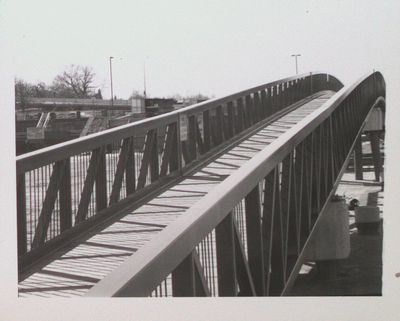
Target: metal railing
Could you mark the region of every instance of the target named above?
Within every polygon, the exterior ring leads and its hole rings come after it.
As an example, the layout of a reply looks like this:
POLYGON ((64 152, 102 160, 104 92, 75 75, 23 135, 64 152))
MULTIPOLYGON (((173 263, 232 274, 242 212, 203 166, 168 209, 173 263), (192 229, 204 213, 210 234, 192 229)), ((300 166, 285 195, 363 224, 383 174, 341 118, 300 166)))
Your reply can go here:
POLYGON ((333 195, 368 116, 374 107, 383 107, 385 103, 385 83, 381 74, 376 72, 364 77, 351 86, 342 89, 323 105, 286 132, 213 189, 213 193, 206 196, 189 209, 179 220, 168 226, 143 248, 126 260, 123 264, 93 287, 86 296, 245 296, 282 295, 291 287, 302 263, 303 250, 329 201, 333 195))
POLYGON ((17 180, 18 251, 20 267, 27 265, 73 235, 108 217, 124 206, 177 177, 184 171, 211 154, 259 122, 284 109, 291 104, 321 90, 338 90, 343 86, 335 77, 321 73, 316 73, 291 77, 253 88, 228 96, 203 102, 180 110, 77 139, 19 156, 16 161, 17 180))

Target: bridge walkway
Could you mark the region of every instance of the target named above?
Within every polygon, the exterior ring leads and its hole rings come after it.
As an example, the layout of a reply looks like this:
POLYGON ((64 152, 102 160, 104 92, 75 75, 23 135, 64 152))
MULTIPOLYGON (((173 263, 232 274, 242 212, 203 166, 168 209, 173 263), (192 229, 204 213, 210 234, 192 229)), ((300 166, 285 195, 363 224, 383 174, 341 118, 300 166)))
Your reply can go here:
POLYGON ((192 206, 207 194, 212 192, 213 188, 234 172, 259 152, 300 121, 324 104, 335 93, 331 91, 322 91, 296 103, 295 108, 275 121, 265 125, 225 151, 209 162, 191 173, 182 177, 178 183, 169 187, 152 199, 141 205, 135 204, 114 217, 113 222, 90 229, 88 233, 73 240, 63 247, 50 254, 39 263, 32 267, 22 275, 19 284, 19 297, 73 297, 85 295, 95 284, 120 265, 129 257, 138 251, 158 233, 178 219, 192 206))

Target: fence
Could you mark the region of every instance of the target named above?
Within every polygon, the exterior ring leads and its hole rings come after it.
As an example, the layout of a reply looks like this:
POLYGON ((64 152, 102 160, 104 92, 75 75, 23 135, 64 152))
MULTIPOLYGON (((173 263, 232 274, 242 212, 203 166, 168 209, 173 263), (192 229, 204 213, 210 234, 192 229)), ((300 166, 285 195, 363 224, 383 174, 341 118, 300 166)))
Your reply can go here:
POLYGON ((52 248, 61 244, 67 239, 106 218, 133 201, 147 195, 167 182, 176 178, 185 171, 222 148, 260 122, 280 112, 295 102, 321 90, 338 90, 342 85, 335 77, 319 73, 288 78, 253 88, 225 97, 207 101, 183 109, 60 144, 17 157, 17 205, 18 227, 18 248, 19 262, 22 267, 32 262, 52 248))
POLYGON ((372 109, 385 105, 385 83, 381 73, 372 73, 349 87, 344 88, 321 107, 296 125, 259 153, 238 171, 227 178, 207 196, 190 208, 184 216, 161 232, 151 243, 128 259, 118 268, 88 291, 87 296, 243 296, 282 295, 292 285, 302 263, 303 250, 320 216, 333 194, 345 169, 355 144, 372 109))

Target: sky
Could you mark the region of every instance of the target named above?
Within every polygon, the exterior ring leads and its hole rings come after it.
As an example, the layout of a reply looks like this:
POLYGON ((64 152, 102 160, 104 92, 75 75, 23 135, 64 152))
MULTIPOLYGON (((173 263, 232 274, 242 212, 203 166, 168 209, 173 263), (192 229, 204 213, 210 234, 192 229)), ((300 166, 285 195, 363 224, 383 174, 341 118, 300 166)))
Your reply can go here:
MULTIPOLYGON (((146 64, 147 94, 154 97, 202 94, 219 97, 295 74, 295 64, 291 54, 299 54, 299 73, 321 71, 331 73, 347 85, 374 69, 382 72, 387 84, 387 97, 385 181, 384 294, 389 299, 363 298, 350 301, 339 298, 327 301, 320 299, 290 301, 290 305, 285 305, 285 301, 251 301, 250 309, 242 308, 243 298, 234 305, 218 301, 214 307, 221 321, 227 310, 236 312, 230 314, 230 321, 248 319, 248 311, 253 311, 252 320, 262 319, 266 314, 273 319, 279 314, 286 314, 285 320, 321 320, 318 316, 319 311, 326 310, 323 320, 368 320, 377 320, 385 312, 385 320, 396 320, 396 313, 391 314, 393 308, 397 308, 400 294, 400 279, 393 279, 394 271, 400 272, 398 231, 400 227, 398 184, 400 177, 398 162, 400 155, 399 114, 400 87, 400 0, 299 0, 295 1, 247 0, 168 0, 95 1, 75 0, 0 0, 0 105, 2 109, 0 120, 0 133, 2 148, 0 172, 0 251, 2 258, 0 265, 0 316, 9 310, 8 319, 30 320, 34 314, 41 315, 35 320, 100 320, 102 315, 113 321, 116 309, 125 315, 118 320, 129 320, 140 315, 142 321, 166 319, 165 306, 159 302, 156 309, 145 301, 114 300, 114 310, 110 308, 110 301, 97 300, 65 302, 53 301, 45 305, 27 300, 22 303, 15 299, 17 278, 16 274, 15 189, 15 125, 13 84, 15 76, 34 83, 40 81, 50 84, 54 77, 72 64, 91 66, 96 74, 95 85, 101 88, 104 98, 110 98, 109 57, 113 56, 113 76, 114 94, 119 98, 128 98, 132 91, 143 91, 143 68, 146 64)), ((210 307, 193 308, 193 300, 173 307, 177 315, 169 320, 194 320, 193 311, 208 311, 210 307)))
POLYGON ((400 53, 400 43, 397 38, 400 31, 398 15, 400 8, 400 1, 319 1, 313 0, 291 1, 210 1, 153 0, 145 1, 85 1, 79 0, 61 1, 47 0, 25 1, 15 0, 5 2, 12 53, 15 76, 31 82, 41 81, 49 83, 71 64, 91 66, 96 74, 94 85, 101 87, 105 99, 110 97, 109 57, 113 56, 113 76, 114 94, 121 98, 126 98, 135 90, 143 92, 144 64, 146 68, 147 93, 151 96, 189 95, 199 93, 216 96, 225 95, 249 87, 295 74, 295 66, 292 54, 299 54, 299 73, 319 70, 331 73, 346 83, 352 81, 373 69, 390 72, 400 53))

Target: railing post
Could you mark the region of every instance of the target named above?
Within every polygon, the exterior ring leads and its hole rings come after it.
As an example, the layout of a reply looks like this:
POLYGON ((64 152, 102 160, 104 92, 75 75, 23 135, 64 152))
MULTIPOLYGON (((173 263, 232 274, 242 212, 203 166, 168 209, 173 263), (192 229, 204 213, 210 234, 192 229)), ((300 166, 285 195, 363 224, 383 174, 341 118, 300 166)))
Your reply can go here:
POLYGON ((27 252, 27 230, 26 223, 27 225, 26 212, 26 192, 25 177, 25 173, 17 174, 17 224, 18 246, 18 256, 21 256, 27 252))
POLYGON ((274 194, 275 174, 275 170, 272 170, 264 179, 264 197, 263 204, 262 227, 263 240, 264 260, 264 275, 266 275, 265 286, 265 295, 269 295, 269 292, 271 280, 271 266, 273 231, 274 220, 275 206, 274 194))
POLYGON ((262 119, 261 110, 261 104, 260 97, 258 92, 255 92, 254 95, 253 99, 254 113, 255 119, 254 121, 255 123, 260 121, 262 119))
POLYGON ((65 164, 63 177, 60 183, 60 188, 59 192, 60 198, 60 229, 61 233, 66 230, 72 227, 72 223, 71 194, 71 177, 70 162, 70 158, 67 158, 65 164))
POLYGON ((235 125, 234 108, 233 103, 231 100, 227 105, 228 123, 228 137, 231 138, 235 135, 235 125))
POLYGON ((379 140, 380 140, 378 131, 372 131, 368 133, 370 141, 371 147, 372 161, 373 159, 375 177, 375 181, 378 182, 380 181, 380 173, 382 169, 379 144, 379 140))
POLYGON ((136 188, 135 185, 136 180, 135 165, 136 158, 135 157, 134 135, 133 134, 130 138, 128 152, 126 164, 126 195, 130 195, 134 193, 136 188))
POLYGON ((191 297, 195 296, 195 275, 194 264, 191 252, 174 270, 172 273, 172 289, 174 297, 191 297))
POLYGON ((180 165, 179 160, 180 155, 179 154, 179 148, 178 150, 179 142, 179 136, 178 132, 177 125, 176 123, 172 123, 171 125, 170 123, 170 128, 173 132, 172 145, 172 149, 170 159, 169 161, 170 171, 171 172, 178 170, 180 165))
POLYGON ((158 142, 158 132, 157 128, 156 128, 152 130, 153 132, 153 140, 151 141, 152 145, 151 147, 151 151, 150 164, 149 162, 150 167, 151 181, 152 183, 158 180, 159 176, 159 163, 158 142))
POLYGON ((255 111, 253 99, 251 96, 252 95, 246 95, 245 100, 246 112, 248 116, 247 119, 247 127, 249 127, 255 123, 255 111))
POLYGON ((273 194, 272 203, 273 201, 272 212, 273 217, 272 224, 272 243, 270 257, 270 266, 269 287, 268 291, 269 295, 274 296, 280 295, 285 283, 284 266, 284 252, 283 229, 283 224, 282 220, 280 188, 279 167, 276 167, 274 173, 273 194))
POLYGON ((192 116, 188 116, 188 149, 190 160, 191 161, 196 159, 197 157, 196 138, 196 134, 197 128, 196 124, 197 120, 195 115, 190 115, 192 116))
POLYGON ((238 132, 242 132, 246 127, 246 117, 243 104, 243 99, 241 98, 240 97, 237 101, 238 122, 238 132))
POLYGON ((225 104, 222 108, 222 113, 221 111, 222 119, 223 133, 224 141, 225 141, 231 137, 231 129, 229 116, 228 111, 228 104, 225 104))
POLYGON ((176 150, 177 154, 178 168, 182 174, 182 167, 183 169, 182 162, 182 149, 181 130, 181 121, 180 123, 181 114, 179 113, 177 113, 176 128, 177 141, 176 150))
POLYGON ((204 139, 204 148, 206 152, 210 150, 211 148, 211 142, 210 137, 211 139, 210 124, 210 115, 209 110, 205 110, 204 112, 203 110, 203 121, 204 139))
POLYGON ((264 119, 268 116, 268 112, 267 107, 268 109, 268 104, 267 95, 265 90, 262 90, 261 93, 261 118, 264 119))
POLYGON ((261 220, 261 204, 259 186, 258 184, 245 198, 246 227, 247 235, 248 260, 251 273, 254 283, 256 293, 259 297, 265 295, 265 279, 264 254, 262 233, 261 220))
POLYGON ((236 264, 234 243, 233 220, 233 216, 231 212, 216 226, 216 250, 217 256, 218 290, 219 296, 237 296, 236 264))
POLYGON ((355 144, 354 155, 354 160, 353 164, 355 173, 355 179, 358 180, 363 180, 363 162, 362 157, 363 159, 362 152, 362 142, 361 137, 362 136, 358 137, 355 144))
POLYGON ((216 120, 215 124, 216 126, 215 128, 217 140, 217 145, 221 144, 224 140, 224 134, 223 130, 224 126, 223 121, 223 117, 222 106, 220 105, 216 107, 216 120))
POLYGON ((287 102, 287 83, 282 83, 280 87, 281 99, 281 108, 283 108, 287 106, 288 105, 287 102))
POLYGON ((272 88, 272 113, 274 113, 278 111, 279 109, 278 92, 278 87, 279 86, 275 85, 274 86, 270 88, 272 88))
POLYGON ((107 148, 105 147, 97 150, 98 155, 99 159, 95 182, 96 190, 96 208, 97 212, 98 212, 107 207, 107 184, 106 165, 107 167, 106 160, 106 152, 107 148))
POLYGON ((309 197, 309 185, 308 181, 309 165, 308 166, 309 159, 308 150, 309 138, 306 138, 301 144, 296 147, 296 158, 295 165, 297 184, 299 190, 298 199, 298 225, 298 236, 297 240, 298 244, 298 253, 305 242, 311 228, 309 218, 309 205, 308 201, 309 197))

